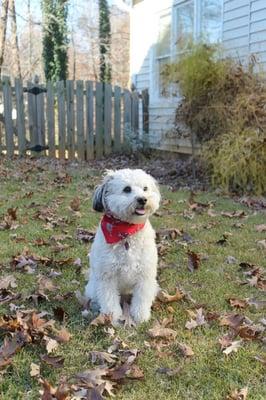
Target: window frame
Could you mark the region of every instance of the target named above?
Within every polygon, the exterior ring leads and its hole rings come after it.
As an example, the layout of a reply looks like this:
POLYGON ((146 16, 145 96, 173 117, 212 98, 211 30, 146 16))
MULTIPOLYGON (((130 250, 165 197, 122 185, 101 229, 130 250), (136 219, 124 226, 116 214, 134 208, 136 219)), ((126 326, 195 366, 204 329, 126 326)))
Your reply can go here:
MULTIPOLYGON (((160 18, 169 15, 170 17, 170 55, 169 53, 170 62, 174 61, 178 55, 184 53, 185 51, 177 52, 175 44, 175 33, 177 30, 177 14, 176 12, 177 8, 186 4, 193 2, 194 21, 193 26, 193 40, 197 40, 200 39, 201 33, 201 20, 202 16, 201 12, 202 0, 175 0, 172 6, 162 10, 156 13, 155 16, 157 20, 157 27, 159 27, 160 18)), ((151 103, 156 106, 164 106, 168 107, 174 104, 176 105, 177 101, 181 99, 181 95, 165 97, 160 95, 159 90, 159 81, 158 60, 161 59, 166 58, 166 56, 158 57, 156 55, 156 48, 157 40, 152 48, 150 56, 150 93, 151 103)), ((223 14, 224 2, 221 0, 221 31, 220 41, 222 41, 223 23, 223 14)), ((156 33, 158 40, 159 31, 158 29, 156 33)))

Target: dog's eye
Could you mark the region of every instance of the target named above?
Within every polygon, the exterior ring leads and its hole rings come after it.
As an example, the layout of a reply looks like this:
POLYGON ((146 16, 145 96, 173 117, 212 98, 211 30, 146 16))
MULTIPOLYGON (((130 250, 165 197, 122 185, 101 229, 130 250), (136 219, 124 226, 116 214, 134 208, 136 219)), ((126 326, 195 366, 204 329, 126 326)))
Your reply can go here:
POLYGON ((143 191, 148 191, 148 187, 146 185, 143 189, 143 191))
POLYGON ((127 186, 122 190, 126 193, 130 193, 131 191, 131 187, 129 186, 127 186))

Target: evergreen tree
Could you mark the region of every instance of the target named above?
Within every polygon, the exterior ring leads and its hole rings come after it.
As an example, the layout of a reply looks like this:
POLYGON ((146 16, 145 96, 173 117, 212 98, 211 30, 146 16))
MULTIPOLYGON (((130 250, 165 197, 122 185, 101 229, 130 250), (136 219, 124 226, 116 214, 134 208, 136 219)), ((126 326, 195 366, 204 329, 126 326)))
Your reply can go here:
POLYGON ((111 83, 111 73, 110 54, 111 36, 110 13, 108 5, 107 0, 99 0, 99 31, 100 53, 100 82, 111 83))
POLYGON ((68 45, 67 18, 68 11, 67 0, 42 0, 42 7, 44 28, 43 39, 43 55, 45 76, 47 80, 55 81, 60 80, 66 80, 67 76, 68 62, 67 49, 68 45))

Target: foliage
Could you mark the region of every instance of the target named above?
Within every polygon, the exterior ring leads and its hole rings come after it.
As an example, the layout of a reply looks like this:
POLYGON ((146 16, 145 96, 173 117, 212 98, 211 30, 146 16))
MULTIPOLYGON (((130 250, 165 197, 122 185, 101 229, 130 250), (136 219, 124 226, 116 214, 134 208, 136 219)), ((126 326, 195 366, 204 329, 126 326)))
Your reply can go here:
POLYGON ((246 67, 230 58, 222 58, 222 50, 216 45, 201 44, 190 45, 190 51, 183 56, 178 62, 167 66, 164 72, 164 78, 178 83, 182 97, 181 102, 176 111, 176 126, 184 122, 202 143, 208 142, 207 149, 203 154, 208 161, 213 180, 217 184, 221 184, 227 189, 250 190, 261 194, 266 188, 263 166, 266 162, 264 148, 266 137, 266 110, 265 106, 266 98, 266 90, 265 81, 255 69, 258 65, 255 58, 251 57, 246 67))
POLYGON ((234 130, 224 134, 208 142, 203 152, 203 156, 207 161, 212 173, 212 181, 214 185, 220 185, 224 187, 228 190, 232 190, 238 192, 244 189, 258 194, 262 194, 266 192, 266 176, 265 172, 266 158, 266 139, 259 130, 251 129, 243 129, 240 133, 237 125, 234 130))
POLYGON ((68 63, 67 50, 68 43, 67 20, 68 9, 67 0, 42 0, 42 9, 44 22, 43 45, 43 55, 45 75, 46 79, 51 81, 66 80, 67 76, 68 63))
POLYGON ((111 66, 108 60, 110 56, 111 33, 110 18, 110 13, 108 4, 106 0, 99 0, 99 28, 100 50, 100 81, 102 82, 111 83, 111 66))

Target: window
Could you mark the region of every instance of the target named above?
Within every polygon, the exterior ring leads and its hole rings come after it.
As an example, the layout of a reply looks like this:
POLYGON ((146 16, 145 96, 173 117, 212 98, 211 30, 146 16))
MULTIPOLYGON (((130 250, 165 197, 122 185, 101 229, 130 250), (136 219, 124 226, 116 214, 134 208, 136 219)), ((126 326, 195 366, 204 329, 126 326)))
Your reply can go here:
POLYGON ((222 33, 221 31, 222 25, 221 23, 222 19, 222 4, 221 0, 201 0, 201 15, 200 19, 201 23, 200 28, 200 35, 202 39, 210 43, 215 43, 220 41, 222 33))
POLYGON ((187 48, 189 43, 193 40, 194 36, 194 1, 183 3, 175 7, 174 13, 175 21, 175 44, 174 42, 175 47, 174 52, 177 54, 183 53, 187 48))
POLYGON ((156 64, 158 80, 158 89, 160 97, 169 97, 170 94, 169 85, 165 85, 165 84, 162 78, 162 72, 164 65, 171 61, 171 39, 170 35, 171 17, 169 13, 168 15, 164 15, 160 17, 159 22, 159 27, 158 38, 156 46, 156 64))
POLYGON ((164 65, 174 60, 188 50, 189 43, 193 40, 203 40, 210 43, 220 42, 222 31, 222 6, 223 0, 179 0, 173 7, 171 14, 163 15, 159 18, 158 37, 156 46, 155 67, 157 78, 157 97, 168 97, 175 94, 176 90, 175 85, 168 85, 164 83, 161 74, 164 65))

